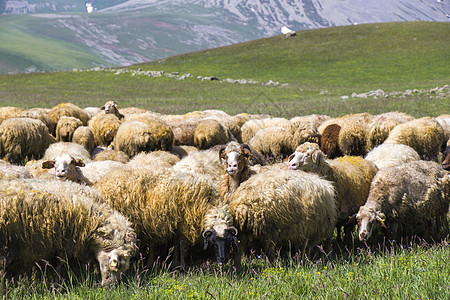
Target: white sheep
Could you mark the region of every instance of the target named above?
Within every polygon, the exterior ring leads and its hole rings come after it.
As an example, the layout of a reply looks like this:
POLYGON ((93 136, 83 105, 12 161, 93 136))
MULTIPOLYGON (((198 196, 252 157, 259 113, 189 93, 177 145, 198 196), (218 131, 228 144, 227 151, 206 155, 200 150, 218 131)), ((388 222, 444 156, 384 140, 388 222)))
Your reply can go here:
POLYGON ((1 255, 0 273, 7 272, 13 276, 29 271, 34 265, 45 261, 57 264, 54 266, 58 272, 68 264, 72 267, 78 267, 80 263, 85 264, 95 260, 99 262, 102 279, 102 285, 108 285, 116 282, 120 274, 128 268, 130 259, 136 254, 136 235, 129 222, 124 216, 113 210, 104 202, 97 191, 71 183, 65 182, 28 179, 17 179, 13 180, 0 180, 0 243, 2 247, 1 255))
POLYGON ((294 137, 291 131, 283 127, 270 127, 258 130, 251 140, 249 141, 249 145, 269 161, 280 161, 287 157, 294 151, 293 147, 294 141, 294 137))
POLYGON ((412 148, 406 145, 402 144, 390 144, 382 143, 370 151, 364 158, 374 163, 379 169, 395 166, 408 162, 413 161, 420 160, 419 154, 412 148))
POLYGON ((359 207, 365 203, 369 192, 371 182, 378 170, 375 164, 358 156, 345 156, 331 160, 327 160, 317 144, 309 143, 304 143, 298 147, 294 153, 289 157, 289 168, 296 170, 301 170, 314 173, 332 182, 336 188, 336 197, 339 216, 337 226, 338 233, 337 238, 340 243, 340 232, 341 226, 344 226, 345 235, 347 245, 350 241, 351 229, 353 228, 353 224, 347 224, 349 217, 358 212, 359 207))

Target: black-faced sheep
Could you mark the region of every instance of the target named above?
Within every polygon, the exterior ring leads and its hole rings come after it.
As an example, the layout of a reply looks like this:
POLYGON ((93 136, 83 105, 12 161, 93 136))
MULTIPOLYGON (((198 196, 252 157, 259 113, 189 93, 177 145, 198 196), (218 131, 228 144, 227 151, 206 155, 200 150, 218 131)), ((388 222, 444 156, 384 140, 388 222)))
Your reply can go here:
POLYGON ((334 183, 336 190, 336 194, 337 206, 339 211, 337 227, 338 231, 338 242, 340 242, 340 232, 341 226, 344 226, 346 239, 346 243, 350 242, 351 229, 353 228, 353 224, 347 224, 349 217, 358 212, 359 207, 365 203, 369 192, 371 182, 378 170, 375 164, 358 156, 346 156, 330 160, 325 159, 325 154, 319 149, 318 144, 308 143, 299 146, 289 159, 290 168, 296 170, 301 170, 315 173, 334 183))
POLYGON ((384 143, 404 144, 410 146, 419 154, 422 159, 437 161, 441 148, 442 144, 444 141, 444 130, 435 119, 428 117, 417 119, 399 124, 393 128, 384 143))
POLYGON ((388 144, 384 143, 377 146, 368 153, 364 158, 374 163, 378 168, 378 169, 395 166, 408 162, 413 161, 420 160, 419 154, 412 148, 406 145, 402 144, 388 144))
POLYGON ((61 116, 57 123, 56 130, 56 141, 68 142, 72 142, 73 135, 75 131, 78 127, 83 126, 82 122, 78 119, 74 117, 62 116, 61 116))
POLYGON ((130 258, 136 254, 136 235, 129 222, 126 218, 103 203, 100 194, 94 190, 73 183, 54 181, 40 181, 32 179, 17 179, 15 180, 0 180, 0 254, 1 258, 0 271, 14 276, 30 270, 32 266, 44 260, 55 264, 57 271, 66 264, 72 267, 77 267, 81 263, 88 263, 95 260, 99 262, 103 286, 116 282, 120 274, 128 268, 130 258), (63 264, 60 259, 66 260, 63 264))
POLYGON ((100 109, 100 110, 104 110, 106 114, 114 114, 120 120, 124 118, 124 115, 119 112, 118 105, 113 101, 107 101, 100 109))
POLYGON ((413 234, 420 234, 423 230, 423 237, 427 238, 433 221, 437 221, 436 235, 437 237, 440 229, 440 222, 443 222, 445 234, 448 234, 448 226, 446 218, 449 206, 449 188, 450 182, 449 173, 445 171, 435 162, 418 160, 393 167, 381 169, 374 178, 366 204, 361 207, 356 217, 359 227, 358 231, 359 239, 365 241, 371 236, 377 223, 384 227, 388 238, 397 239, 397 229, 403 230, 400 235, 407 238, 413 234))
POLYGON ((44 123, 37 119, 25 118, 10 118, 3 121, 0 125, 0 157, 5 159, 12 163, 19 164, 26 158, 30 159, 33 158, 38 159, 42 156, 49 145, 55 142, 55 140, 44 123))

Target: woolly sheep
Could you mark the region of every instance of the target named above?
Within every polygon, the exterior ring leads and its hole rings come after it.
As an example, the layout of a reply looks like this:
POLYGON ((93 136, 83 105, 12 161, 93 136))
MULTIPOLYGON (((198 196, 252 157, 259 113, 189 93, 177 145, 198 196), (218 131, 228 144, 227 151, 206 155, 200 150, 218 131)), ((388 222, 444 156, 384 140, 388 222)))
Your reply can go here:
POLYGON ((93 134, 91 130, 86 126, 79 126, 74 132, 72 138, 72 142, 75 143, 82 145, 88 152, 92 152, 94 150, 95 146, 95 139, 93 134))
POLYGON ((437 117, 436 120, 443 129, 444 131, 444 142, 442 145, 442 152, 444 152, 446 145, 446 140, 447 142, 450 138, 450 115, 444 116, 446 115, 444 115, 437 117))
POLYGON ((341 128, 341 126, 337 124, 330 124, 323 129, 320 140, 320 149, 330 160, 343 155, 339 147, 339 135, 341 128))
POLYGON ((118 105, 113 101, 107 101, 100 109, 100 110, 104 110, 106 114, 113 114, 120 120, 124 118, 124 115, 120 113, 118 109, 118 105))
POLYGON ((338 231, 338 242, 340 242, 340 229, 344 224, 345 236, 349 243, 350 230, 354 227, 350 224, 346 226, 349 217, 358 212, 359 207, 365 203, 369 192, 371 182, 378 170, 375 164, 358 156, 346 156, 332 160, 325 159, 325 154, 319 149, 318 144, 308 143, 299 146, 293 154, 289 158, 289 168, 295 170, 301 170, 314 173, 334 183, 336 190, 336 199, 339 212, 337 227, 338 231))
POLYGON ((126 121, 120 125, 113 142, 115 149, 125 152, 130 158, 136 155, 140 152, 147 152, 155 150, 155 141, 150 128, 147 124, 139 121, 126 121))
POLYGON ((381 169, 374 178, 366 204, 360 208, 356 218, 359 226, 358 233, 360 240, 367 240, 372 234, 375 224, 379 222, 384 227, 388 238, 397 239, 397 229, 403 229, 403 237, 406 237, 408 229, 414 234, 420 233, 419 226, 425 228, 424 237, 427 238, 432 221, 437 221, 435 233, 439 233, 440 222, 443 222, 445 234, 448 234, 448 226, 446 218, 449 206, 449 191, 450 179, 448 173, 441 168, 437 163, 428 161, 419 160, 392 167, 381 169))
POLYGON ((38 119, 44 123, 48 128, 50 133, 51 133, 55 132, 56 126, 57 123, 52 120, 48 114, 49 110, 50 109, 38 108, 32 108, 20 114, 20 117, 25 118, 29 118, 38 119))
POLYGON ((126 163, 130 160, 128 156, 125 152, 118 150, 109 149, 105 147, 97 147, 92 151, 91 155, 94 161, 99 161, 110 160, 117 161, 122 163, 126 163))
POLYGON ((75 182, 80 184, 93 185, 83 174, 79 167, 84 167, 85 165, 82 159, 76 159, 68 153, 58 154, 54 159, 48 160, 44 160, 41 165, 43 169, 55 169, 53 176, 49 175, 52 173, 45 173, 39 177, 45 179, 50 177, 52 179, 54 178, 63 181, 67 180, 75 182))
POLYGON ((339 147, 341 151, 344 155, 358 155, 363 156, 368 153, 367 148, 368 124, 373 118, 373 116, 367 113, 361 113, 363 114, 358 114, 346 116, 342 121, 343 121, 340 125, 341 129, 339 133, 339 147))
POLYGON ((366 155, 365 159, 370 161, 374 163, 378 168, 378 169, 395 166, 412 161, 420 160, 419 154, 412 148, 406 145, 400 144, 384 144, 379 145, 373 149, 366 155))
POLYGON ((61 116, 67 116, 74 117, 78 119, 82 122, 83 126, 86 126, 88 124, 89 118, 88 114, 82 109, 75 105, 71 103, 61 103, 52 108, 48 113, 49 117, 51 118, 53 122, 57 123, 61 116))
POLYGON ((320 135, 316 126, 314 123, 310 122, 309 123, 305 122, 306 123, 298 124, 298 126, 293 135, 293 139, 292 146, 294 149, 298 146, 306 142, 310 142, 319 144, 320 142, 320 135))
POLYGON ((444 170, 450 171, 450 138, 446 143, 446 148, 444 152, 442 153, 444 154, 443 158, 442 166, 444 170))
POLYGON ((381 144, 385 141, 389 134, 392 129, 399 124, 404 122, 413 120, 415 118, 404 113, 398 112, 388 112, 375 116, 372 121, 368 124, 367 151, 370 151, 377 146, 381 144))
POLYGON ((422 159, 437 161, 441 148, 442 144, 444 141, 444 133, 443 129, 435 119, 428 117, 417 119, 400 124, 393 128, 384 143, 395 144, 404 144, 410 146, 419 154, 422 159))
POLYGON ((42 122, 40 120, 28 118, 10 118, 3 121, 0 125, 0 157, 5 159, 12 163, 18 164, 28 157, 28 159, 34 158, 37 159, 41 157, 50 144, 54 143, 55 139, 51 135, 46 125, 42 122))
POLYGON ((0 274, 5 271, 14 275, 29 271, 35 264, 44 260, 56 264, 57 271, 67 263, 73 267, 95 260, 99 262, 102 279, 102 285, 108 285, 116 282, 120 273, 128 269, 130 258, 136 254, 136 235, 129 222, 126 218, 103 203, 100 194, 94 190, 71 183, 54 181, 41 181, 30 179, 18 179, 14 180, 0 180, 0 243, 2 247, 0 254, 3 262, 0 266, 0 274), (62 257, 66 262, 58 261, 62 257))
POLYGON ((307 124, 311 123, 315 125, 317 127, 324 122, 332 118, 331 117, 326 115, 311 114, 313 115, 303 116, 298 116, 290 119, 290 122, 295 126, 293 127, 297 128, 303 124, 307 123, 307 124))
POLYGON ((76 143, 70 142, 56 142, 58 143, 51 144, 46 150, 43 157, 44 160, 50 160, 54 159, 58 156, 66 153, 77 159, 83 160, 86 164, 91 161, 90 154, 82 145, 76 143))
POLYGON ((33 178, 32 174, 23 166, 13 165, 5 161, 1 160, 0 161, 0 179, 4 179, 25 178, 33 178))
POLYGON ((87 107, 85 108, 84 109, 84 110, 87 114, 89 118, 89 120, 101 111, 100 110, 98 107, 87 107))
POLYGON ((133 157, 129 162, 129 165, 135 164, 133 165, 153 167, 157 166, 164 168, 171 168, 180 161, 179 157, 166 151, 157 150, 147 153, 142 152, 133 157))
POLYGON ((230 134, 217 120, 207 119, 198 124, 195 130, 194 135, 194 146, 200 149, 207 149, 212 147, 216 145, 226 144, 231 139, 230 134))
POLYGON ((171 152, 171 153, 176 155, 181 159, 190 154, 191 153, 199 151, 199 149, 194 146, 189 146, 184 145, 180 146, 173 146, 171 152))
POLYGON ((25 109, 17 107, 5 106, 7 107, 0 107, 0 124, 5 120, 11 118, 16 118, 21 116, 25 111, 25 109))
POLYGON ((93 117, 89 122, 88 126, 91 130, 94 136, 96 146, 109 146, 113 140, 122 122, 113 114, 106 114, 102 111, 93 117))
POLYGON ((82 174, 85 179, 85 182, 89 185, 93 185, 100 180, 108 175, 111 171, 123 168, 125 164, 121 162, 110 160, 105 160, 103 161, 93 161, 84 165, 84 166, 81 170, 82 174))
POLYGON ((134 226, 141 244, 141 250, 145 255, 149 246, 149 266, 153 262, 157 245, 167 245, 173 238, 175 242, 175 250, 172 267, 185 266, 184 258, 186 254, 188 244, 197 244, 200 240, 202 231, 202 221, 206 212, 210 207, 215 205, 219 198, 217 190, 211 182, 202 176, 196 176, 184 173, 176 173, 169 169, 140 167, 136 165, 130 165, 119 170, 113 171, 105 178, 96 183, 94 187, 99 191, 111 206, 129 217, 134 226))
POLYGON ((250 143, 250 140, 255 136, 257 132, 261 129, 272 127, 282 127, 289 131, 290 133, 294 133, 295 128, 292 123, 288 120, 284 118, 265 118, 263 119, 252 119, 243 124, 241 128, 242 134, 242 139, 243 143, 250 143))
POLYGON ((71 142, 72 142, 72 138, 75 131, 78 127, 83 126, 82 122, 78 119, 74 117, 62 116, 61 116, 57 123, 56 130, 56 141, 71 142))
POLYGON ((269 170, 254 175, 240 185, 230 198, 230 210, 233 217, 235 226, 240 230, 239 238, 243 252, 253 242, 261 243, 263 250, 272 261, 275 257, 276 249, 290 247, 295 250, 304 250, 308 253, 311 248, 326 241, 330 241, 336 224, 337 216, 334 187, 332 183, 314 174, 310 174, 300 171, 277 169, 279 170, 269 170))
POLYGON ((276 161, 278 160, 282 160, 290 155, 293 151, 293 145, 294 137, 291 132, 287 129, 283 127, 267 127, 269 128, 260 129, 250 141, 249 145, 268 160, 272 160, 276 161))
POLYGON ((194 174, 201 174, 210 178, 214 182, 218 182, 223 175, 225 174, 225 170, 222 165, 219 159, 219 155, 217 150, 212 149, 208 150, 204 150, 195 152, 188 155, 182 159, 174 165, 173 164, 173 169, 177 172, 189 173, 194 174))
POLYGON ((164 122, 158 117, 149 113, 143 114, 133 114, 126 117, 125 121, 139 121, 144 123, 148 125, 151 131, 154 141, 154 145, 155 143, 154 149, 156 150, 171 151, 174 141, 174 134, 172 130, 169 125, 164 122))

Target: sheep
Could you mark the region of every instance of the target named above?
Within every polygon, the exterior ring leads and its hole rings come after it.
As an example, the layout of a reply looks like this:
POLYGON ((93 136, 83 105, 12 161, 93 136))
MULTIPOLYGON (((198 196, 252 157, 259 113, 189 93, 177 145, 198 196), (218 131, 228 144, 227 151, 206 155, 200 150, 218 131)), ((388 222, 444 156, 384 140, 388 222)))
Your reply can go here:
POLYGON ((169 125, 164 122, 158 117, 149 113, 143 114, 132 114, 126 117, 125 121, 139 121, 144 123, 148 125, 151 131, 154 141, 154 145, 155 143, 154 149, 156 150, 171 151, 174 141, 174 135, 172 130, 169 125))
POLYGON ((98 261, 102 278, 102 285, 114 284, 118 280, 120 273, 126 271, 129 265, 130 258, 136 255, 136 234, 128 220, 105 204, 97 191, 71 183, 55 181, 46 181, 30 179, 16 179, 14 180, 0 180, 0 254, 2 262, 0 266, 0 273, 5 272, 14 275, 30 271, 35 264, 44 260, 56 264, 56 270, 60 270, 66 263, 75 268, 81 263, 88 263, 94 260, 98 261))
POLYGON ((124 115, 120 113, 118 109, 118 105, 113 101, 107 101, 100 109, 100 110, 104 110, 106 114, 113 114, 120 120, 124 119, 124 115))
POLYGON ((231 139, 230 134, 218 121, 211 119, 207 119, 198 124, 195 130, 194 135, 194 146, 200 149, 207 149, 212 147, 216 145, 226 144, 231 139))
POLYGON ((419 154, 422 159, 437 161, 441 148, 441 146, 444 141, 444 131, 443 129, 436 120, 430 117, 426 117, 399 124, 393 128, 384 143, 397 144, 404 144, 410 146, 419 154))
POLYGON ((82 122, 78 119, 74 117, 62 116, 58 120, 56 128, 56 141, 71 142, 72 142, 72 138, 75 131, 78 127, 83 126, 82 122))
POLYGON ((100 112, 100 108, 96 107, 87 107, 83 109, 87 114, 89 118, 89 120, 93 117, 100 112))
POLYGON ((214 182, 218 182, 225 173, 225 169, 223 168, 222 164, 219 159, 218 151, 214 149, 208 150, 203 150, 192 153, 188 155, 173 165, 173 169, 177 172, 180 172, 196 174, 201 174, 208 177, 214 182))
POLYGON ((46 150, 43 157, 44 160, 50 160, 54 159, 58 156, 66 153, 77 159, 81 160, 87 163, 91 161, 91 156, 89 152, 81 145, 76 143, 70 142, 58 142, 50 145, 46 150))
POLYGON ((206 212, 219 201, 218 191, 212 183, 204 177, 185 173, 177 173, 170 169, 141 167, 137 165, 130 165, 119 170, 112 171, 108 176, 97 182, 94 186, 111 206, 119 211, 129 218, 133 224, 141 244, 141 251, 146 255, 148 251, 148 265, 152 266, 156 253, 157 245, 167 245, 171 240, 175 241, 175 250, 172 267, 185 267, 185 257, 188 245, 198 243, 202 235, 202 221, 206 212))
POLYGON ((293 135, 293 138, 292 147, 295 148, 300 145, 306 142, 310 142, 319 144, 320 142, 320 135, 317 128, 315 124, 311 122, 304 122, 306 123, 298 124, 298 125, 293 135))
POLYGON ((55 131, 57 122, 55 122, 51 119, 49 115, 48 116, 49 109, 39 108, 32 108, 22 113, 19 117, 25 118, 29 118, 38 119, 44 123, 48 128, 50 133, 56 132, 55 131))
POLYGON ((109 146, 113 140, 122 122, 113 114, 107 114, 103 111, 93 117, 89 122, 88 127, 92 132, 94 136, 95 140, 95 146, 109 146))
POLYGON ((400 144, 386 144, 384 143, 379 145, 370 151, 364 158, 372 162, 380 169, 388 167, 396 166, 408 162, 413 161, 420 160, 419 154, 412 148, 406 145, 400 144))
POLYGON ((128 156, 125 152, 119 150, 115 150, 104 147, 96 147, 91 153, 91 155, 94 161, 98 161, 111 160, 123 163, 127 163, 130 160, 128 156))
POLYGON ((134 165, 154 167, 157 166, 165 168, 171 168, 180 161, 179 157, 166 151, 157 150, 147 153, 142 152, 133 157, 129 162, 129 165, 135 164, 134 165))
POLYGON ((278 161, 282 160, 290 155, 293 151, 293 143, 294 137, 291 132, 287 129, 283 127, 267 127, 269 128, 260 129, 249 142, 249 145, 268 160, 271 161, 278 161))
POLYGON ((337 221, 337 213, 334 188, 331 182, 321 178, 317 175, 304 172, 285 169, 271 169, 254 175, 242 183, 230 197, 229 205, 231 214, 234 218, 234 225, 241 231, 239 236, 241 251, 244 251, 253 242, 259 243, 269 259, 273 261, 277 248, 285 249, 292 246, 294 250, 301 250, 308 254, 313 247, 322 243, 330 241, 337 221))
POLYGON ((220 203, 219 204, 210 208, 206 213, 203 222, 203 231, 202 235, 204 239, 204 245, 203 249, 206 250, 210 244, 213 246, 217 262, 221 265, 226 264, 229 259, 230 253, 232 251, 234 264, 237 270, 240 271, 240 255, 238 247, 238 241, 237 237, 238 231, 233 225, 233 219, 230 212, 228 204, 220 203))
POLYGON ((419 160, 392 167, 382 168, 374 178, 372 182, 366 204, 361 206, 356 216, 358 223, 358 236, 361 241, 367 241, 374 231, 375 224, 380 223, 389 239, 397 239, 397 228, 403 229, 402 236, 407 238, 407 230, 411 230, 416 234, 420 233, 420 225, 425 229, 424 237, 428 239, 430 224, 433 220, 437 221, 436 232, 439 233, 441 220, 443 222, 445 234, 448 234, 448 226, 446 218, 449 206, 450 194, 449 195, 450 176, 436 162, 419 160))
POLYGON ((413 120, 413 117, 404 113, 398 112, 388 112, 375 116, 373 120, 368 124, 367 151, 371 151, 371 150, 385 141, 389 134, 392 129, 399 124, 404 122, 413 120))
POLYGON ((29 171, 23 166, 13 165, 5 161, 1 160, 0 161, 0 179, 4 179, 23 178, 33 178, 33 176, 30 171, 29 171))
POLYGON ((94 150, 95 146, 95 138, 92 132, 89 128, 88 126, 79 126, 74 132, 72 138, 72 142, 75 143, 82 145, 88 152, 92 152, 94 150))
POLYGON ((134 114, 138 114, 145 113, 148 111, 142 108, 132 107, 126 107, 128 108, 123 108, 119 109, 119 113, 120 113, 126 116, 127 115, 134 114))
POLYGON ((30 159, 34 158, 37 159, 41 157, 50 144, 54 143, 55 141, 54 137, 50 134, 46 125, 42 122, 40 120, 28 118, 10 118, 3 121, 0 125, 0 158, 3 158, 12 163, 19 164, 26 158, 30 159))
POLYGON ((447 142, 450 138, 450 115, 443 115, 438 117, 437 116, 436 120, 443 129, 444 131, 444 141, 442 144, 441 152, 443 153, 445 151, 446 147, 446 140, 447 142))
POLYGON ((21 116, 25 111, 25 109, 17 107, 5 106, 7 107, 0 107, 0 124, 5 120, 11 118, 16 118, 21 116))
POLYGON ((307 123, 311 123, 315 125, 317 127, 324 122, 332 118, 331 117, 326 115, 311 114, 313 115, 295 117, 290 119, 290 122, 295 126, 293 127, 297 128, 303 124, 307 123))
POLYGON ((337 124, 331 124, 326 126, 323 131, 321 135, 320 142, 320 149, 330 160, 343 155, 339 147, 339 135, 341 128, 341 126, 337 124))
POLYGON ((378 170, 375 164, 358 156, 346 156, 332 160, 325 159, 325 155, 319 148, 317 144, 309 143, 305 143, 298 147, 294 153, 289 157, 289 168, 295 170, 300 170, 317 174, 334 183, 336 190, 336 199, 339 212, 337 227, 338 236, 337 234, 338 243, 341 243, 340 232, 341 226, 344 226, 345 236, 348 244, 353 224, 347 224, 348 219, 358 211, 359 207, 365 203, 369 192, 371 182, 378 170))
POLYGON ((190 154, 191 153, 199 151, 199 149, 194 146, 187 146, 183 145, 185 146, 173 146, 171 152, 171 153, 176 155, 181 159, 190 154))
POLYGON ((199 123, 201 123, 203 119, 198 119, 176 120, 172 120, 165 118, 162 119, 169 125, 172 130, 174 136, 173 141, 175 146, 185 145, 188 146, 194 146, 194 137, 195 131, 199 123))
POLYGON ((344 155, 354 155, 364 156, 367 152, 367 140, 368 124, 373 118, 373 116, 367 113, 358 114, 346 116, 342 119, 341 128, 339 134, 339 147, 341 151, 344 155))
POLYGON ((51 118, 53 122, 57 123, 61 116, 69 116, 74 117, 78 119, 82 122, 83 126, 86 126, 88 124, 89 118, 88 114, 82 109, 75 105, 71 103, 61 103, 52 108, 48 113, 49 117, 51 118))
POLYGON ((127 165, 119 161, 108 160, 102 161, 93 161, 89 163, 85 164, 81 170, 82 175, 85 179, 83 183, 89 185, 93 185, 100 180, 108 175, 111 171, 122 168, 127 165))
POLYGON ((284 118, 265 118, 263 119, 251 119, 242 125, 241 129, 242 133, 242 139, 243 143, 249 143, 250 141, 260 129, 272 127, 282 127, 286 129, 290 132, 293 133, 295 129, 292 123, 288 120, 284 118))
POLYGON ((120 125, 113 142, 115 149, 125 152, 130 158, 136 155, 140 152, 147 152, 155 150, 155 141, 150 128, 147 124, 139 121, 127 121, 120 125))
POLYGON ((54 176, 50 175, 52 173, 45 173, 39 177, 44 179, 49 178, 55 178, 62 181, 72 181, 80 184, 89 185, 89 186, 93 184, 86 178, 82 172, 79 167, 83 167, 86 165, 82 159, 76 159, 68 153, 58 154, 54 159, 48 160, 44 160, 41 165, 43 169, 55 169, 54 176))

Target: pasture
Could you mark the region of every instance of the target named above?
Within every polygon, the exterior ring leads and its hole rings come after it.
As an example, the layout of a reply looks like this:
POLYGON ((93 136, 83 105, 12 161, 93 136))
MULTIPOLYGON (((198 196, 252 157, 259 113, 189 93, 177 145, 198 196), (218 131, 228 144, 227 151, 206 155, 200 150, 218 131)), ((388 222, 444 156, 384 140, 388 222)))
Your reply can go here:
MULTIPOLYGON (((115 101, 122 107, 137 107, 163 114, 181 114, 197 110, 218 109, 233 115, 244 112, 255 114, 261 113, 288 118, 313 114, 324 114, 333 117, 363 112, 374 114, 392 111, 400 111, 416 117, 437 116, 450 113, 448 61, 450 57, 449 23, 410 22, 362 25, 300 32, 294 37, 287 39, 282 35, 246 43, 173 57, 141 65, 119 68, 47 73, 0 75, 0 106, 37 107, 50 108, 62 102, 70 102, 82 107, 99 107, 109 100, 115 101), (225 78, 254 80, 259 83, 229 83, 225 78), (355 95, 382 89, 384 96, 355 95), (162 70, 163 76, 150 76, 144 72, 162 70), (217 76, 220 80, 202 80, 197 76, 217 76), (189 73, 193 76, 179 81, 179 76, 189 73), (262 85, 270 80, 279 84, 262 85)), ((243 258, 241 272, 236 273, 231 265, 219 266, 210 255, 208 260, 195 261, 185 272, 172 271, 164 267, 148 270, 138 258, 115 287, 100 287, 101 276, 92 264, 81 275, 70 272, 62 278, 50 265, 44 264, 36 268, 31 275, 11 278, 2 277, 0 287, 4 299, 311 299, 447 299, 450 295, 450 247, 448 238, 440 243, 427 243, 420 241, 392 248, 381 245, 370 248, 361 242, 353 249, 337 249, 312 257, 293 254, 290 258, 280 258, 270 263, 264 255, 250 254, 243 258)))

